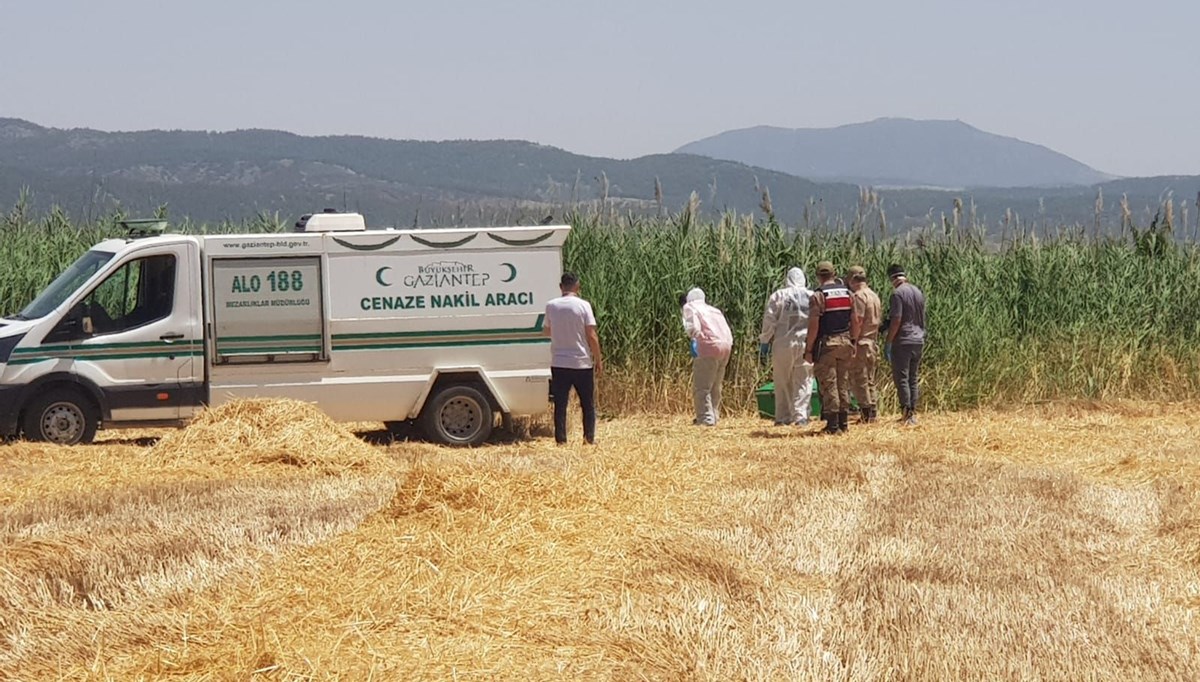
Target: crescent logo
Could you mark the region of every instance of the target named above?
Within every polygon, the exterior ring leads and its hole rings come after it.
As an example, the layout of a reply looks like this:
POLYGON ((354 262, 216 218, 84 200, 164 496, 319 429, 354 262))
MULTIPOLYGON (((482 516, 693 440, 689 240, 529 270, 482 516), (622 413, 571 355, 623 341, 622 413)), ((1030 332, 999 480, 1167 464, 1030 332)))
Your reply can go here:
POLYGON ((505 262, 500 265, 509 268, 509 274, 507 278, 502 279, 502 282, 510 282, 514 280, 517 274, 517 270, 513 264, 505 262))
POLYGON ((391 283, 386 281, 384 278, 384 273, 392 268, 389 266, 385 266, 378 269, 375 276, 376 281, 382 286, 386 287, 391 286, 391 283))

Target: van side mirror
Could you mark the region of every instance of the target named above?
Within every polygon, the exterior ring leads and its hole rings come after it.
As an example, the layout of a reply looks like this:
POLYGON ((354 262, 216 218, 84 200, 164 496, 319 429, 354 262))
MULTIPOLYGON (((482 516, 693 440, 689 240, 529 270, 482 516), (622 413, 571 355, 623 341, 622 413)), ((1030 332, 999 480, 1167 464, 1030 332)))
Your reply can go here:
POLYGON ((42 343, 73 341, 91 336, 94 330, 91 318, 85 315, 83 305, 81 304, 71 309, 47 335, 42 343))

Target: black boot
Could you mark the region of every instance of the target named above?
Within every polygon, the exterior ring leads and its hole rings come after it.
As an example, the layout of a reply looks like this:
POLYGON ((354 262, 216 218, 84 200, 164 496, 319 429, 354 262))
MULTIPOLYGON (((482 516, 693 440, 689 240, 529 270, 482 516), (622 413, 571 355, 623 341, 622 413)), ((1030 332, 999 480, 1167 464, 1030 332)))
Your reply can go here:
POLYGON ((825 424, 823 431, 826 434, 831 434, 838 433, 839 429, 838 418, 838 413, 833 413, 823 412, 821 416, 825 424))
POLYGON ((842 411, 838 413, 838 431, 844 433, 848 431, 848 411, 842 411))

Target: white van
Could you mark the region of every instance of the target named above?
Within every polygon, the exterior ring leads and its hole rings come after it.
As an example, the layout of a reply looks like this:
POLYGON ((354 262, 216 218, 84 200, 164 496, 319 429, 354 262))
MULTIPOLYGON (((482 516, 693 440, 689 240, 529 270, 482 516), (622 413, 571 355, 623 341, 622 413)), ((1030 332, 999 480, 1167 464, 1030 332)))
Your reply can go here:
POLYGON ((489 437, 497 414, 507 417, 543 413, 548 403, 550 354, 543 328, 544 305, 555 296, 567 226, 402 230, 367 230, 361 214, 322 214, 302 217, 294 232, 250 235, 190 235, 165 233, 165 222, 128 221, 129 237, 104 241, 86 252, 19 313, 0 320, 0 434, 67 444, 90 441, 98 428, 180 424, 204 405, 216 406, 240 397, 288 397, 312 402, 337 421, 418 422, 433 440, 452 445, 477 445, 489 437))

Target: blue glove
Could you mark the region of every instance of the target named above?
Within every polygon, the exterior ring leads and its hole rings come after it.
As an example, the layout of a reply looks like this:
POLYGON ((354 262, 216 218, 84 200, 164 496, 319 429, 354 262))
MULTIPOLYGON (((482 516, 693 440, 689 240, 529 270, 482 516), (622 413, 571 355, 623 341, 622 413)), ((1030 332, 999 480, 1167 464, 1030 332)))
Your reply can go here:
POLYGON ((771 352, 771 344, 767 343, 759 343, 759 356, 761 360, 765 360, 769 356, 771 352))
POLYGON ((693 358, 698 357, 698 347, 696 339, 692 339, 690 345, 690 353, 693 358))
POLYGON ((892 361, 892 343, 885 343, 884 348, 884 353, 885 357, 889 363, 892 361))

